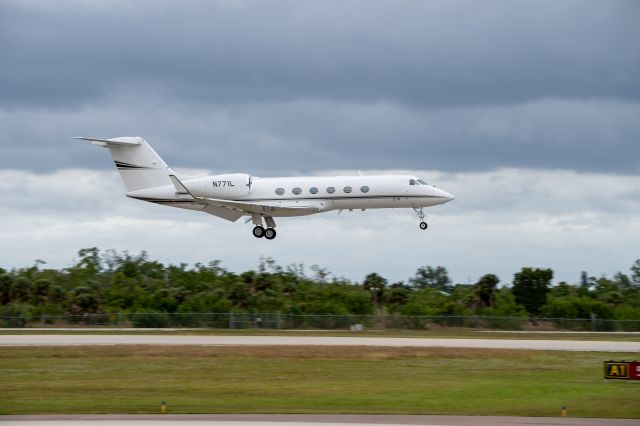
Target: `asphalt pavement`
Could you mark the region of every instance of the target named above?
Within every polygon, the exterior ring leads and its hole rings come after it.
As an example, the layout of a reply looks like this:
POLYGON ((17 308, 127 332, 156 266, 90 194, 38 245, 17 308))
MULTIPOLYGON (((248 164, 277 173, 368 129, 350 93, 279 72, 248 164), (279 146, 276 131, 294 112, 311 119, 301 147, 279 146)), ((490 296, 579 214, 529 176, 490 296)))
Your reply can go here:
POLYGON ((107 334, 85 335, 23 334, 25 335, 0 335, 0 346, 70 346, 93 345, 159 345, 234 346, 369 346, 392 347, 436 347, 540 350, 619 352, 640 352, 640 341, 603 341, 510 339, 452 338, 401 338, 298 336, 251 336, 175 335, 111 335, 107 334))

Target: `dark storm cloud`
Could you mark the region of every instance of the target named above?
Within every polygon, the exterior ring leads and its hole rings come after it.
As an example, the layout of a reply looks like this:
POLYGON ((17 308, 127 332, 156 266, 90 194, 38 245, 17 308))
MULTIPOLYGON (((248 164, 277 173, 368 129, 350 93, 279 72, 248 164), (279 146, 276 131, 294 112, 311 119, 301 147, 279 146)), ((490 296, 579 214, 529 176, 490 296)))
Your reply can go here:
POLYGON ((108 166, 103 153, 67 140, 79 134, 109 137, 129 134, 146 136, 171 165, 249 171, 265 174, 299 173, 330 168, 431 168, 445 170, 483 170, 501 167, 560 168, 621 173, 640 172, 639 122, 640 70, 640 8, 637 2, 543 1, 430 1, 249 2, 231 1, 164 2, 0 1, 0 167, 40 170, 82 166, 108 166))
POLYGON ((544 97, 607 97, 636 99, 640 94, 636 71, 640 68, 640 40, 637 27, 638 9, 632 2, 574 2, 538 1, 525 3, 506 1, 487 2, 363 2, 197 2, 152 2, 10 2, 3 7, 1 24, 3 28, 2 103, 6 108, 18 105, 60 105, 94 101, 115 91, 137 89, 165 92, 167 96, 203 102, 282 100, 301 98, 343 99, 363 101, 379 100, 424 105, 451 105, 522 101, 544 97))

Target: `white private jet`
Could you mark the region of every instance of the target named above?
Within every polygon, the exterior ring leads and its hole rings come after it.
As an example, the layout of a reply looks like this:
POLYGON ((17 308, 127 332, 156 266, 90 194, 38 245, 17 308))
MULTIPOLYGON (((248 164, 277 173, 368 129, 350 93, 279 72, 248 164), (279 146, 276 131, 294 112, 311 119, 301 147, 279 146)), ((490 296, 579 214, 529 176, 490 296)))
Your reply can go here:
POLYGON ((252 234, 258 238, 272 239, 276 237, 274 217, 303 216, 335 210, 345 210, 383 208, 411 208, 418 214, 421 229, 427 229, 423 208, 446 203, 454 199, 452 195, 412 175, 333 176, 261 178, 242 173, 227 174, 202 177, 178 177, 142 137, 122 137, 107 139, 76 137, 102 147, 108 148, 125 185, 128 197, 168 206, 202 211, 233 222, 246 215, 255 226, 252 234))

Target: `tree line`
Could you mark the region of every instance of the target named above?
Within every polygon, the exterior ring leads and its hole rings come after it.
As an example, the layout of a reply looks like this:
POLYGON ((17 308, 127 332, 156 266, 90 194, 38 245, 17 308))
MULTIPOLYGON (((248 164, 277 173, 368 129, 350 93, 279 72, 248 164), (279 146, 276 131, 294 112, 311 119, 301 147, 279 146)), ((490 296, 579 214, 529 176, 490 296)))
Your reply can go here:
POLYGON ((235 312, 239 313, 276 312, 297 315, 313 314, 364 315, 380 314, 406 316, 482 316, 511 317, 640 320, 640 258, 633 263, 628 274, 620 272, 611 277, 595 277, 583 272, 580 282, 552 284, 553 273, 551 269, 525 267, 515 274, 511 282, 501 284, 495 274, 484 274, 473 284, 453 284, 446 269, 441 266, 421 266, 408 281, 389 283, 380 273, 370 273, 360 282, 353 282, 333 275, 326 269, 313 265, 308 272, 302 264, 294 264, 283 267, 270 258, 260 259, 257 269, 239 273, 229 272, 217 261, 190 266, 186 264, 166 265, 149 258, 146 252, 136 254, 88 248, 79 251, 74 266, 62 269, 47 268, 45 262, 37 260, 33 266, 8 270, 0 269, 0 325, 16 324, 17 318, 66 316, 81 319, 90 314, 140 313, 235 312))

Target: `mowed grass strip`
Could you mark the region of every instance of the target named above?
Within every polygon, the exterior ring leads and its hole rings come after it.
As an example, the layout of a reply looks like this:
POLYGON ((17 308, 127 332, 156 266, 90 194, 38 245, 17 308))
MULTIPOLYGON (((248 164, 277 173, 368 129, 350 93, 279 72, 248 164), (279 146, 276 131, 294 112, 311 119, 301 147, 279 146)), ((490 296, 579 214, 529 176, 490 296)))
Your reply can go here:
POLYGON ((426 330, 396 330, 392 329, 378 330, 373 329, 356 332, 352 332, 348 330, 284 330, 262 329, 213 329, 209 328, 191 329, 173 329, 161 330, 137 328, 116 330, 97 327, 77 327, 71 331, 52 328, 47 330, 27 328, 19 330, 13 329, 9 330, 0 328, 0 335, 48 334, 59 335, 103 334, 114 335, 234 335, 243 336, 284 336, 345 337, 445 338, 506 339, 537 340, 574 340, 597 341, 638 341, 640 335, 636 332, 623 333, 607 332, 523 332, 481 331, 476 329, 454 328, 437 328, 426 330))
POLYGON ((167 401, 170 413, 339 413, 558 416, 562 405, 568 405, 570 416, 640 418, 640 385, 623 382, 604 382, 602 378, 602 361, 610 359, 631 359, 633 354, 439 348, 317 347, 256 347, 87 346, 83 347, 0 347, 0 414, 73 413, 158 413, 161 401, 167 401))

